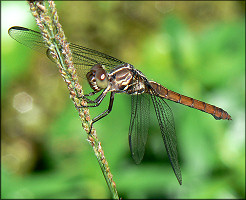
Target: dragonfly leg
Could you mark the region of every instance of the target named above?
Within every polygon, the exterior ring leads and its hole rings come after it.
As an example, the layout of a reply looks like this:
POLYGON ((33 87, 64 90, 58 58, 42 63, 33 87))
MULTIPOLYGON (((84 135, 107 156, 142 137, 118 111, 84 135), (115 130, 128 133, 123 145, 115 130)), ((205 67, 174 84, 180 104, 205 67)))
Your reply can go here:
POLYGON ((96 94, 97 92, 98 94, 98 91, 94 91, 87 94, 84 94, 82 97, 82 98, 86 96, 92 96, 96 94))
POLYGON ((95 104, 93 105, 79 106, 79 108, 84 107, 95 107, 99 106, 102 101, 106 95, 108 91, 109 90, 104 90, 95 100, 91 100, 83 96, 82 99, 86 101, 86 102, 90 104, 95 104))
POLYGON ((86 97, 91 96, 92 96, 99 92, 100 91, 95 91, 91 92, 87 94, 85 94, 78 98, 81 98, 87 102, 88 103, 94 103, 94 102, 86 97))
POLYGON ((113 106, 114 96, 114 92, 111 92, 110 100, 109 104, 108 109, 103 112, 94 118, 93 119, 91 124, 90 131, 91 132, 93 124, 97 121, 108 115, 111 111, 113 106))
POLYGON ((80 97, 88 103, 92 103, 90 104, 95 103, 96 100, 92 101, 94 100, 91 100, 84 96, 80 97))

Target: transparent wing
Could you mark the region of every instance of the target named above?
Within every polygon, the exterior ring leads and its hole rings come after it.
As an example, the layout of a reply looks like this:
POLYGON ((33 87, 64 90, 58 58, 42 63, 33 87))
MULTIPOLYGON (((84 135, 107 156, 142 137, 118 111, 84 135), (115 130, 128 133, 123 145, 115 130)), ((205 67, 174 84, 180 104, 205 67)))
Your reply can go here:
POLYGON ((137 95, 132 95, 132 100, 131 104, 132 108, 131 113, 131 117, 129 131, 129 144, 132 156, 136 164, 139 164, 142 160, 144 155, 148 132, 149 126, 149 109, 150 95, 148 94, 139 94, 137 95))
MULTIPOLYGON (((80 77, 85 78, 86 73, 90 70, 90 68, 96 64, 101 64, 105 66, 106 70, 110 71, 112 69, 117 66, 126 63, 122 61, 111 56, 105 54, 98 51, 81 46, 71 43, 69 44, 70 48, 72 52, 73 61, 78 73, 80 77)), ((16 26, 10 28, 8 32, 10 36, 18 42, 28 47, 40 52, 46 53, 49 58, 53 61, 52 57, 49 55, 49 51, 42 37, 41 33, 38 32, 30 29, 16 26)))
POLYGON ((73 61, 75 66, 78 70, 78 73, 82 76, 84 76, 91 68, 93 66, 96 64, 100 64, 104 65, 105 69, 108 71, 109 71, 115 67, 122 64, 124 64, 126 63, 122 61, 113 57, 97 51, 71 43, 70 44, 70 48, 72 52, 73 61))
MULTIPOLYGON (((177 144, 176 137, 174 120, 173 115, 171 109, 168 105, 163 98, 159 97, 160 96, 151 95, 152 100, 155 110, 158 121, 160 128, 162 136, 168 156, 175 174, 181 186, 182 182, 182 178, 180 166, 178 161, 177 144)), ((152 90, 152 94, 156 93, 152 90)))
POLYGON ((8 31, 9 34, 13 39, 22 44, 37 51, 45 53, 48 47, 46 46, 42 37, 41 33, 38 32, 33 30, 22 27, 14 26, 15 27, 11 27, 8 31))

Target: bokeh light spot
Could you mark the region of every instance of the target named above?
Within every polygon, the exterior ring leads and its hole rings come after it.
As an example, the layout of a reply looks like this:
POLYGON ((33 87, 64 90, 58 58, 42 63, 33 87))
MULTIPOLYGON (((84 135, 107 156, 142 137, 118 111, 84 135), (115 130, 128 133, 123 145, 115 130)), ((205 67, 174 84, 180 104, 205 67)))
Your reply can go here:
POLYGON ((14 96, 13 103, 13 107, 18 111, 21 113, 23 113, 27 112, 31 110, 33 106, 33 98, 25 92, 20 92, 22 93, 19 93, 14 96))

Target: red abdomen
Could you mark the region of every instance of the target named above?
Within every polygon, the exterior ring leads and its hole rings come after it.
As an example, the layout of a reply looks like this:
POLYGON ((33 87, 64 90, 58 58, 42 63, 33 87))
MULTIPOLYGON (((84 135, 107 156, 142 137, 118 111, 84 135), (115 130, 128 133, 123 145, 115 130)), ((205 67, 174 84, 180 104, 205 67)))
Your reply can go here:
POLYGON ((159 95, 160 96, 169 100, 194 108, 210 114, 216 119, 218 120, 221 119, 227 120, 231 120, 231 116, 225 111, 222 109, 213 105, 200 101, 197 100, 180 94, 172 91, 157 83, 153 81, 149 81, 149 82, 152 87, 159 95))

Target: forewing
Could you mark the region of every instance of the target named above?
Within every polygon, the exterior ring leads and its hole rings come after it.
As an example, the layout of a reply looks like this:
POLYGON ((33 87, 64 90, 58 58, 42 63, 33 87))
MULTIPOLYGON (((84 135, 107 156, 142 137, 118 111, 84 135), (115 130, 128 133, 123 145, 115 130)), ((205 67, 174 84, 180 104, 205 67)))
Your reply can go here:
MULTIPOLYGON (((122 61, 111 56, 105 54, 98 51, 81 46, 71 43, 70 42, 69 46, 71 50, 74 64, 80 77, 85 78, 86 73, 91 69, 91 67, 97 64, 101 64, 105 66, 106 70, 110 71, 112 69, 117 66, 126 63, 122 61)), ((46 53, 49 58, 53 61, 53 60, 45 43, 42 37, 41 33, 38 32, 30 29, 16 26, 15 27, 11 27, 9 30, 9 35, 14 39, 20 43, 37 51, 41 52, 46 53)))
POLYGON ((142 161, 144 155, 146 142, 147 140, 149 125, 149 107, 150 95, 146 94, 140 94, 136 95, 132 95, 132 100, 131 104, 132 108, 131 113, 131 117, 129 131, 129 144, 132 156, 132 157, 137 165, 138 164, 142 161))
POLYGON ((82 78, 86 75, 84 74, 87 73, 91 68, 92 67, 97 64, 101 64, 104 65, 105 69, 108 71, 119 65, 126 63, 122 61, 113 57, 97 51, 71 43, 70 44, 70 48, 72 52, 73 61, 75 66, 78 70, 78 72, 82 78))
POLYGON ((11 37, 18 42, 28 47, 40 52, 45 53, 48 48, 45 44, 43 39, 41 33, 38 32, 33 30, 22 27, 14 26, 9 29, 8 32, 11 37))
MULTIPOLYGON (((176 137, 174 120, 173 115, 171 109, 168 105, 163 98, 159 97, 160 96, 151 95, 156 114, 160 128, 162 136, 168 156, 175 174, 181 186, 182 182, 182 178, 180 166, 178 160, 177 144, 176 137)), ((152 94, 156 93, 153 90, 152 94)))

